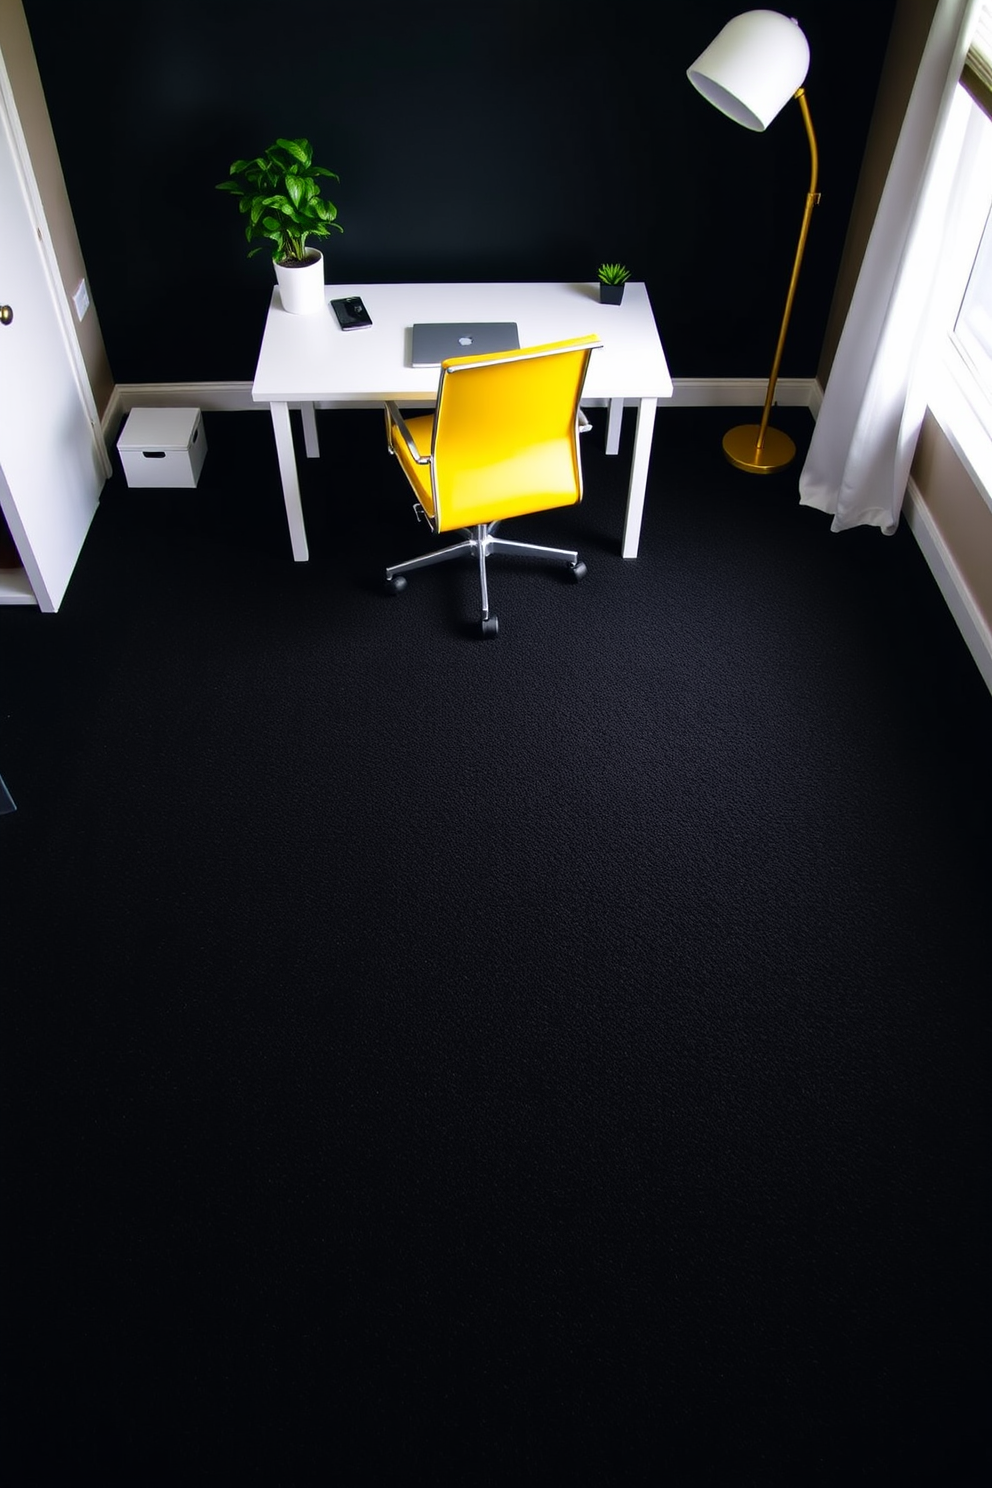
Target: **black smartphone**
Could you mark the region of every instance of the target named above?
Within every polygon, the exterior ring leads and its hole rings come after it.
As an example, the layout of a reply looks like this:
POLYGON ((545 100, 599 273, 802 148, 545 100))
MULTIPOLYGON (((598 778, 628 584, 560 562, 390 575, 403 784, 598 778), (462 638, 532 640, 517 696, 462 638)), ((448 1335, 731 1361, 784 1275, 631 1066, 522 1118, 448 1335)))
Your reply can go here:
POLYGON ((332 300, 330 304, 343 330, 372 326, 372 320, 360 296, 355 296, 332 300))

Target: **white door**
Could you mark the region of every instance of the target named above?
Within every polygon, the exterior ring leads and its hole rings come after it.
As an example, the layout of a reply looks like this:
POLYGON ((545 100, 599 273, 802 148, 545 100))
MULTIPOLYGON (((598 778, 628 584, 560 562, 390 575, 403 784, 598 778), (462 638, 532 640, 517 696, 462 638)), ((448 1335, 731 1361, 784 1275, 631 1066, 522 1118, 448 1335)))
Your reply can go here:
POLYGON ((43 610, 54 611, 59 607, 95 510, 107 473, 106 453, 95 421, 91 395, 81 384, 77 350, 71 346, 62 308, 43 246, 39 201, 30 201, 33 184, 6 76, 0 58, 0 305, 8 308, 0 317, 0 507, 15 543, 34 599, 43 610))

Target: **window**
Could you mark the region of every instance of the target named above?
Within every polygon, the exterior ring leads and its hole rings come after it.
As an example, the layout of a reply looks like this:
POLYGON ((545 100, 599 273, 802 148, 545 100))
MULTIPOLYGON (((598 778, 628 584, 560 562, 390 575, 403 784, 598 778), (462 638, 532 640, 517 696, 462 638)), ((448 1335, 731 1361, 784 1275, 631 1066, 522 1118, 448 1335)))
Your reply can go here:
POLYGON ((990 405, 992 405, 992 214, 986 220, 985 227, 958 313, 952 333, 958 352, 965 361, 990 405))
POLYGON ((955 174, 951 209, 945 232, 945 249, 942 259, 940 321, 942 326, 940 363, 929 400, 931 411, 992 508, 992 0, 985 0, 956 95, 944 147, 955 174))

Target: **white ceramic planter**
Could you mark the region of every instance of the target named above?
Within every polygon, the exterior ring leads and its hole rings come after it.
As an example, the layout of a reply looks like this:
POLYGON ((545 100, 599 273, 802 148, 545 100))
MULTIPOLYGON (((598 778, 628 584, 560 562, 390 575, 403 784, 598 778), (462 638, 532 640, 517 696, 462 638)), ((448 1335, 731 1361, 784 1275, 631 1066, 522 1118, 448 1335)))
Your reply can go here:
POLYGON ((317 249, 308 249, 306 263, 292 266, 277 262, 274 266, 283 309, 291 314, 315 314, 326 310, 323 256, 317 249))

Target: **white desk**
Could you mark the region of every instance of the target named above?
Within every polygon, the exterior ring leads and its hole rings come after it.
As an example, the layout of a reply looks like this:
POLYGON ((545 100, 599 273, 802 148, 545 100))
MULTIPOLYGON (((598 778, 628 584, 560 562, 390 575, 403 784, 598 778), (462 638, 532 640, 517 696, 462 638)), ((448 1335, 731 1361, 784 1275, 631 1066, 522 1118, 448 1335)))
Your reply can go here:
POLYGON ((553 283, 418 284, 358 284, 325 286, 326 300, 360 294, 374 323, 370 328, 342 332, 334 315, 292 315, 282 311, 278 288, 273 289, 252 389, 253 400, 270 406, 294 560, 306 561, 308 554, 290 420, 290 406, 301 407, 306 453, 311 458, 319 456, 314 407, 373 407, 391 399, 403 406, 432 405, 436 398, 439 369, 410 366, 411 327, 415 322, 514 321, 523 347, 594 333, 604 345, 591 356, 583 398, 584 407, 608 405, 607 453, 617 454, 624 403, 636 406, 637 418, 621 552, 625 559, 637 554, 657 399, 672 396, 672 382, 644 283, 627 283, 621 307, 600 305, 597 285, 553 283))

